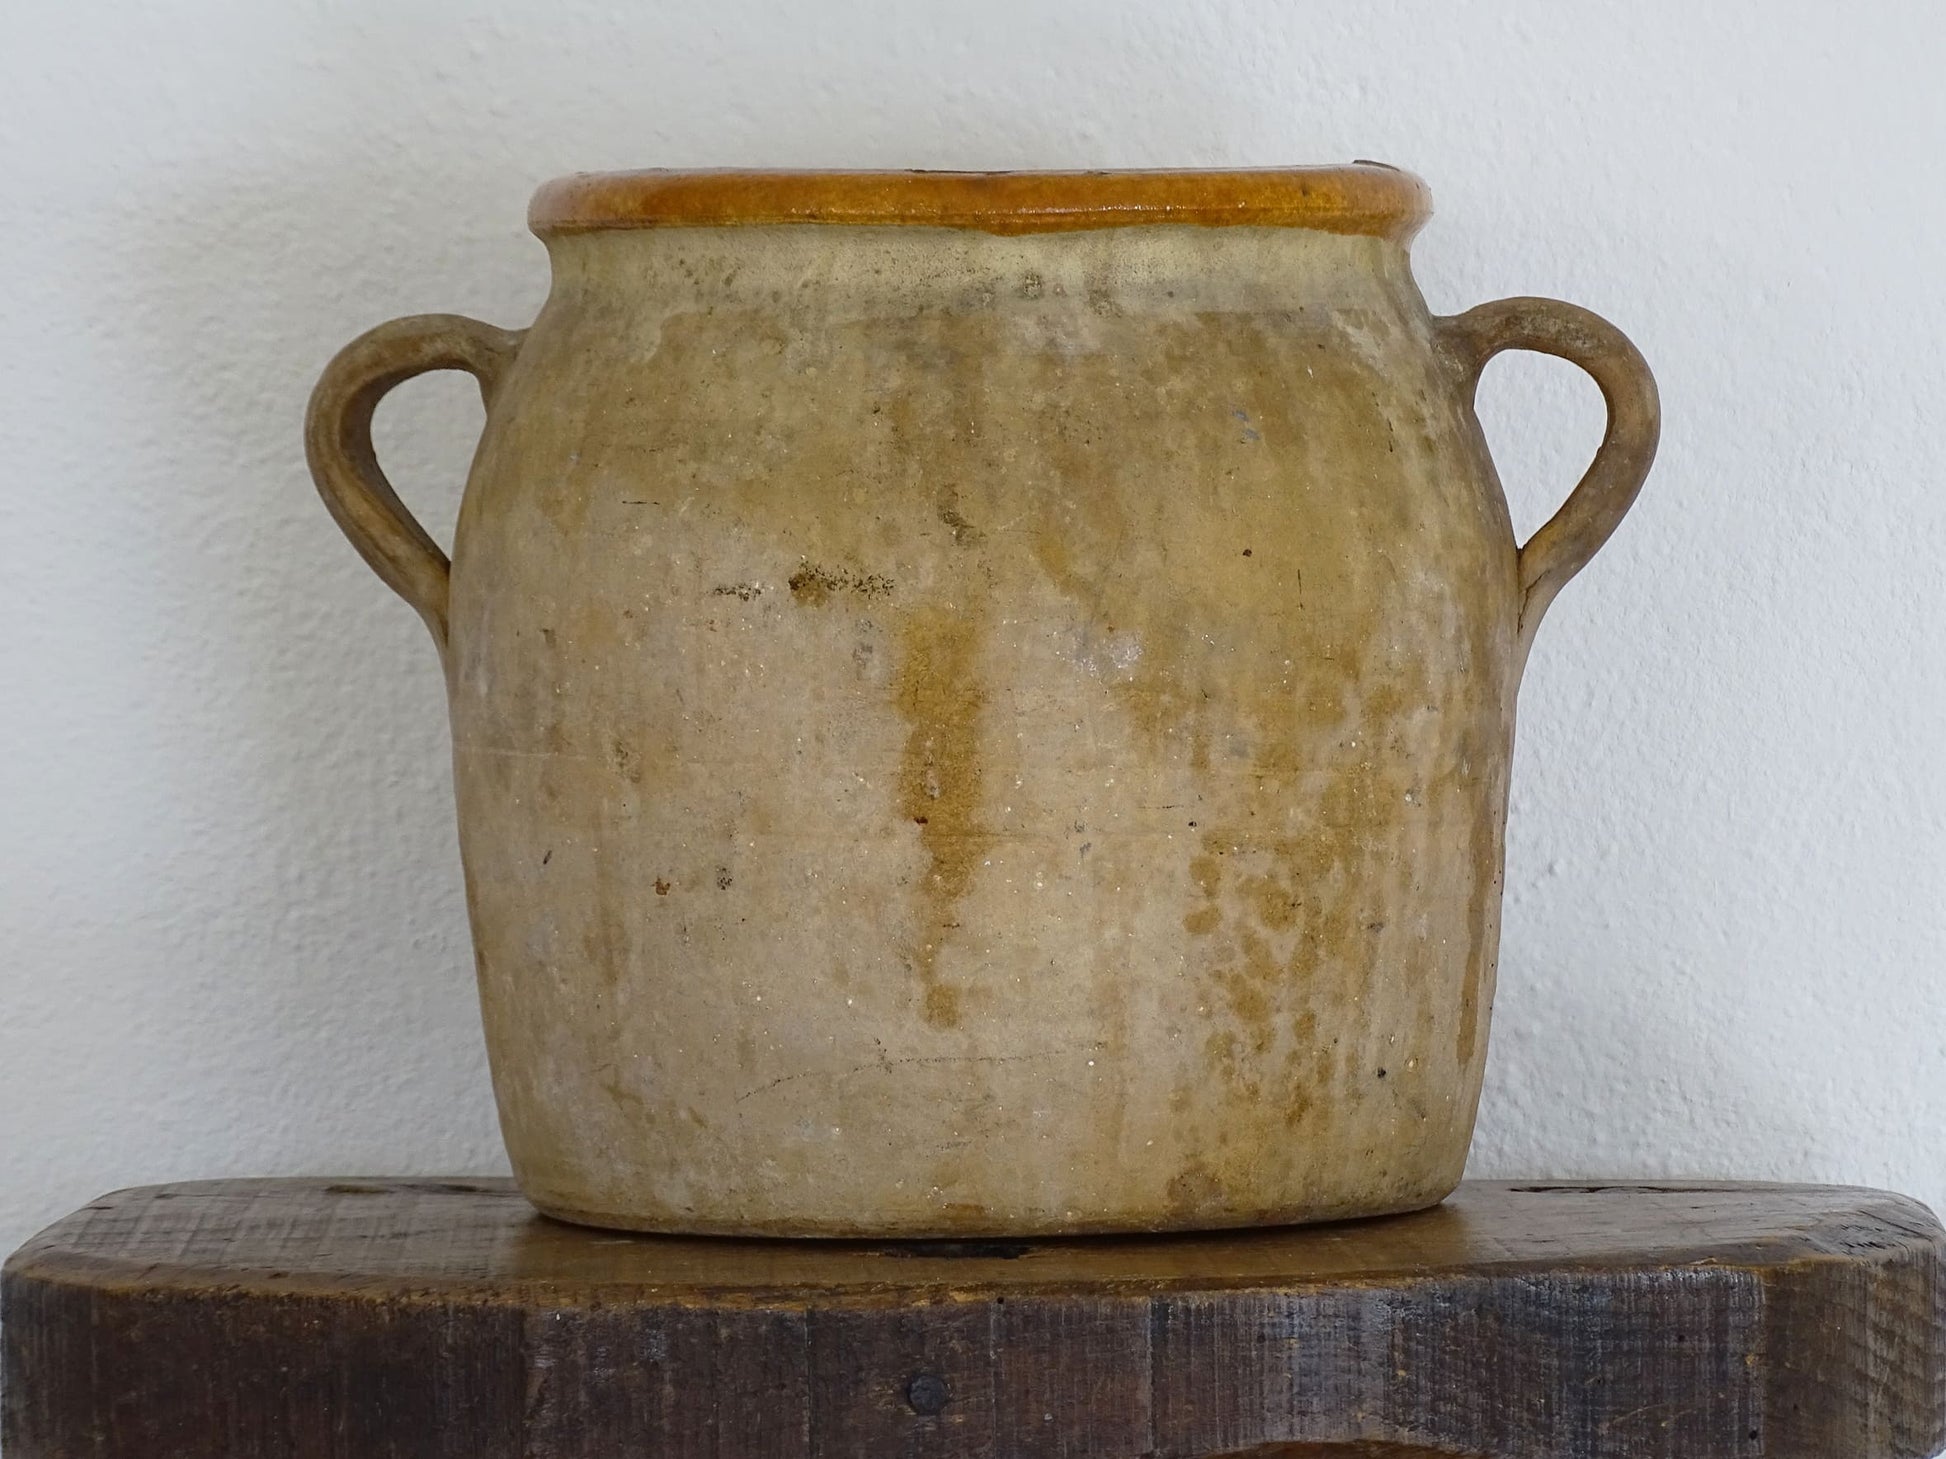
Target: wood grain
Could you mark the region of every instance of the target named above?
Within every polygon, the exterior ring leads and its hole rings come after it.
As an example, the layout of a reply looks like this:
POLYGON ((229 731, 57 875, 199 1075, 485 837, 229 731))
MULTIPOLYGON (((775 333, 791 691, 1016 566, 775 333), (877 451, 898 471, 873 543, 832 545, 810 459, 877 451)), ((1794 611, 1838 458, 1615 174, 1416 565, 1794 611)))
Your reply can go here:
POLYGON ((1844 1188, 1734 1185, 1561 1187, 1470 1183, 1439 1209, 1379 1222, 1201 1237, 952 1243, 776 1242, 641 1237, 579 1229, 541 1219, 501 1181, 315 1180, 191 1183, 108 1195, 38 1236, 8 1262, 4 1279, 5 1451, 9 1459, 229 1456, 709 1456, 714 1459, 892 1456, 1095 1459, 1474 1454, 1522 1459, 1930 1456, 1946 1441, 1939 1225, 1922 1206, 1893 1194, 1844 1188))

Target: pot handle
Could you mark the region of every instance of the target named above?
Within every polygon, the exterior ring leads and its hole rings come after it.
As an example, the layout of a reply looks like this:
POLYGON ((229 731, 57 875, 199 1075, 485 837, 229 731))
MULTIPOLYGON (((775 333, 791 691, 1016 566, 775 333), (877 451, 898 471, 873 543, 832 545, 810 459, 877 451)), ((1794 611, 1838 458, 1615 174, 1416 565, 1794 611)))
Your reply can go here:
POLYGON ((1439 332, 1461 362, 1468 405, 1485 364, 1504 349, 1527 349, 1562 358, 1586 371, 1600 387, 1607 406, 1607 430, 1592 462, 1560 509, 1518 551, 1519 637, 1523 655, 1542 616, 1557 594, 1606 542, 1637 497, 1656 454, 1660 430, 1659 397, 1653 377, 1642 355, 1620 330, 1589 310, 1549 298, 1519 297, 1492 302, 1438 321, 1439 332))
POLYGON ((404 506, 377 462, 370 429, 378 402, 394 387, 423 373, 443 369, 462 369, 474 375, 489 409, 505 370, 517 351, 525 332, 507 331, 463 316, 434 314, 401 318, 379 325, 351 342, 328 363, 310 398, 305 431, 307 460, 318 491, 335 521, 379 577, 420 613, 443 653, 446 649, 450 563, 446 554, 404 506))

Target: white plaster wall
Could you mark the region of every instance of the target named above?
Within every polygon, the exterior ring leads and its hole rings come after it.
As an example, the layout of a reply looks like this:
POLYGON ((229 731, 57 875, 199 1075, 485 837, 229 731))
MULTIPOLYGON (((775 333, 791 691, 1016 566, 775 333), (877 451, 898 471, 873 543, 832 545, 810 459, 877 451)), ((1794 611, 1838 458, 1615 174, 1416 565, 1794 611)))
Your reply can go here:
MULTIPOLYGON (((1439 206, 1415 253, 1425 293, 1442 312, 1514 292, 1550 293, 1597 308, 1634 335, 1659 372, 1668 417, 1662 460, 1633 517, 1549 617, 1524 687, 1501 982, 1474 1173, 1795 1177, 1892 1185, 1946 1204, 1946 825, 1946 484, 1940 11, 1922 0, 1406 3, 1396 0, 638 2, 385 0, 7 0, 0 32, 0 1249, 107 1187, 232 1173, 486 1171, 502 1168, 472 996, 435 659, 418 620, 368 573, 328 521, 302 468, 298 420, 315 371, 338 344, 386 316, 447 308, 521 325, 544 296, 544 257, 521 223, 531 186, 572 168, 725 164, 981 167, 1258 164, 1382 157, 1421 172, 1439 206)), ((1553 509, 1599 435, 1599 397, 1571 368, 1525 356, 1492 367, 1481 405, 1523 528, 1553 509)), ((409 385, 382 412, 381 451, 407 498, 444 534, 480 415, 469 381, 448 375, 409 385)))

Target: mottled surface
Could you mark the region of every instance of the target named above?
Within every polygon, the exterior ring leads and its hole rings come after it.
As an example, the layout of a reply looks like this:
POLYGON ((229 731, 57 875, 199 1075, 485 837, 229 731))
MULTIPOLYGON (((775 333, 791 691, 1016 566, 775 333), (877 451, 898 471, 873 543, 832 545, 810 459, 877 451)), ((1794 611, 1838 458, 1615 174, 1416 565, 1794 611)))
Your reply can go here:
POLYGON ((450 672, 462 832, 496 1088, 517 1176, 542 1208, 600 1222, 697 1230, 819 1232, 1155 1229, 1311 1219, 1426 1205, 1458 1180, 1478 1092, 1492 984, 1517 638, 1516 546, 1454 362, 1441 353, 1398 244, 1300 230, 1149 228, 1008 239, 936 229, 697 229, 556 238, 556 289, 499 389, 461 518, 452 577, 450 672))

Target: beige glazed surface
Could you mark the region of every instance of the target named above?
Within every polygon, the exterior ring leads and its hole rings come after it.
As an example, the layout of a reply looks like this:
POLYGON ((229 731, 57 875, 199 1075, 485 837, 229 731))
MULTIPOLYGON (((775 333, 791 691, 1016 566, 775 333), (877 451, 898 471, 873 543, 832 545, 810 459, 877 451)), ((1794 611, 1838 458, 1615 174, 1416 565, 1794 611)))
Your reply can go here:
POLYGON ((1420 1208, 1459 1180, 1480 1088, 1498 937, 1503 834, 1516 682, 1539 613, 1627 510, 1655 449, 1655 390, 1638 355, 1610 326, 1565 304, 1519 299, 1436 321, 1411 280, 1406 249, 1425 195, 1408 175, 1370 166, 1237 174, 949 175, 636 174, 566 180, 542 190, 533 215, 554 262, 553 293, 524 336, 441 315, 381 325, 334 360, 315 396, 308 442, 321 490, 356 545, 434 628, 450 690, 462 846, 496 1094, 518 1182, 543 1211, 597 1224, 692 1232, 907 1235, 1176 1229, 1301 1221, 1420 1208), (1479 368, 1503 347, 1543 348, 1588 367, 1610 402, 1609 438, 1561 514, 1520 550, 1470 405, 1479 368), (384 483, 369 450, 370 410, 395 382, 441 366, 477 373, 490 410, 448 563, 384 483))

